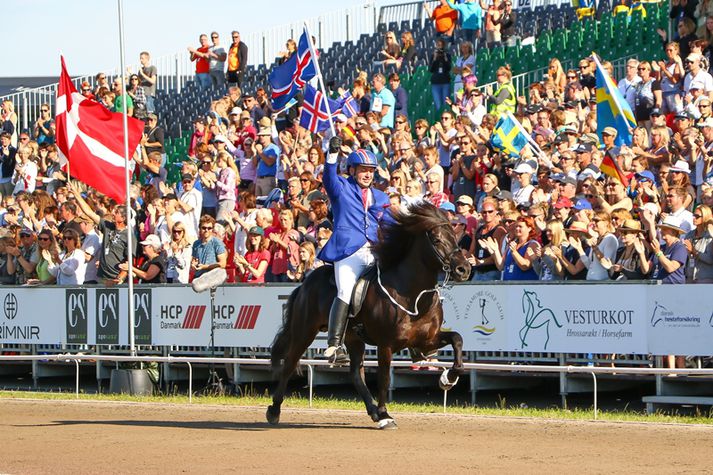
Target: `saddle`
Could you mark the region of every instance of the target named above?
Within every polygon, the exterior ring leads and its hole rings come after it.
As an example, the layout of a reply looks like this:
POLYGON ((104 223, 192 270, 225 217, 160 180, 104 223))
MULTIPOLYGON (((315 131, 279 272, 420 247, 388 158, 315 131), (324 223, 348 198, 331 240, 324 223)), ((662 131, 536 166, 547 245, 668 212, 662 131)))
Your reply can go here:
MULTIPOLYGON (((352 318, 359 313, 361 309, 370 284, 376 280, 377 273, 375 263, 365 268, 364 272, 361 274, 353 290, 352 296, 350 300, 349 318, 352 318)), ((336 285, 336 281, 333 273, 330 279, 330 284, 336 285)))

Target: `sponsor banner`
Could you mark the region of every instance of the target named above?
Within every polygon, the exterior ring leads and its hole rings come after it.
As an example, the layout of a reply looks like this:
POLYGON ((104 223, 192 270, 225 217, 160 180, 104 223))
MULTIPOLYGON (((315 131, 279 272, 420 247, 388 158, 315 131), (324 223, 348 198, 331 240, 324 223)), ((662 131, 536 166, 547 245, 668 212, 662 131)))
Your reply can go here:
POLYGON ((647 353, 645 317, 647 285, 625 284, 606 285, 584 284, 580 285, 518 285, 506 286, 508 295, 507 306, 509 341, 509 351, 543 352, 600 353, 647 353))
POLYGON ((89 313, 88 300, 88 291, 85 287, 75 289, 65 289, 65 315, 66 313, 65 327, 66 331, 63 343, 68 344, 86 344, 88 340, 88 317, 89 313))
MULTIPOLYGON (((120 289, 114 288, 112 289, 95 289, 95 325, 96 331, 94 344, 103 345, 116 345, 120 344, 120 337, 119 333, 121 309, 128 307, 126 302, 128 293, 125 293, 124 299, 120 299, 120 289)), ((125 288, 121 290, 128 292, 125 288)))
POLYGON ((508 346, 508 333, 506 317, 507 286, 482 285, 458 285, 441 292, 444 315, 443 329, 457 331, 464 339, 464 349, 471 351, 485 351, 506 350, 508 346))
POLYGON ((713 300, 711 296, 711 286, 697 285, 662 285, 651 288, 646 317, 646 322, 648 330, 648 344, 649 352, 655 355, 666 355, 670 354, 707 356, 713 354, 713 300))
POLYGON ((0 304, 2 308, 0 312, 0 343, 11 344, 58 344, 62 342, 64 331, 64 319, 60 311, 63 307, 64 289, 58 288, 37 288, 5 287, 0 289, 0 304))

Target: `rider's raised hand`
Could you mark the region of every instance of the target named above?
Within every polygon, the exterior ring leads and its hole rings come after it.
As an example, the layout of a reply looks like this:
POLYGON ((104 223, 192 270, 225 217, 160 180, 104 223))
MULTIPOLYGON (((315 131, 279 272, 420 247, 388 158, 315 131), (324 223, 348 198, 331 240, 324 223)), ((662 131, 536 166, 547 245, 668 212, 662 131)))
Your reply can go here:
POLYGON ((340 136, 335 136, 330 139, 329 144, 329 153, 331 154, 338 153, 340 150, 342 144, 342 140, 340 136))

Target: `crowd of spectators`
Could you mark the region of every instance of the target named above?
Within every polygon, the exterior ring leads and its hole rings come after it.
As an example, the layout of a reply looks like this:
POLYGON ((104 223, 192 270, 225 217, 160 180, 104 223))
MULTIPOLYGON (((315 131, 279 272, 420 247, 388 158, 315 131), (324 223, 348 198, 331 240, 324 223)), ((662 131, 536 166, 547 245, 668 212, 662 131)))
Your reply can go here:
MULTIPOLYGON (((565 70, 555 57, 549 63, 549 73, 518 96, 507 64, 497 70, 497 87, 478 88, 474 42, 493 44, 504 41, 509 25, 501 19, 511 13, 509 1, 487 5, 469 1, 453 4, 444 0, 431 14, 440 34, 430 52, 416 52, 412 34, 386 32, 384 50, 377 60, 394 69, 390 76, 358 74, 348 88, 360 108, 354 117, 336 116, 335 127, 343 142, 339 158, 343 174, 345 157, 356 148, 370 149, 379 159, 375 185, 389 194, 394 210, 423 199, 439 207, 451 222, 461 248, 473 266, 471 280, 586 280, 661 279, 664 283, 713 282, 713 117, 710 104, 713 97, 709 40, 713 16, 700 23, 701 32, 691 35, 689 22, 702 18, 674 1, 670 17, 679 19, 679 36, 666 44, 664 59, 652 62, 629 59, 625 75, 613 78, 639 121, 630 146, 616 146, 617 129, 608 127, 598 139, 593 58, 581 58, 576 69, 565 70), (418 53, 429 56, 436 120, 409 115, 408 92, 401 87, 400 75, 408 74, 418 53), (536 153, 528 146, 516 157, 499 151, 490 143, 499 115, 512 112, 544 153, 536 153), (601 164, 608 155, 624 173, 625 181, 603 174, 601 164)), ((215 267, 227 268, 230 282, 299 282, 321 263, 316 256, 331 235, 330 205, 321 183, 328 132, 313 134, 298 125, 299 105, 276 116, 264 87, 251 92, 241 88, 248 49, 235 30, 228 51, 220 45, 218 32, 200 36, 200 47, 188 49, 196 63, 196 83, 224 88, 226 94, 194 121, 187 156, 169 161, 164 149, 164 132, 158 125, 154 99, 157 71, 146 52, 141 54, 141 70, 127 76, 127 97, 122 96, 122 79, 96 75, 96 86, 82 85, 81 93, 115 111, 124 111, 146 122, 145 132, 134 158, 130 228, 125 207, 65 176, 54 142, 56 127, 48 104, 30 130, 19 131, 11 102, 2 103, 0 143, 0 225, 0 282, 4 284, 121 284, 129 278, 148 283, 186 283, 215 267), (134 232, 133 275, 129 276, 127 230, 134 232), (175 184, 168 181, 171 166, 180 166, 180 179, 175 184)), ((295 53, 295 43, 290 39, 282 58, 295 53)), ((612 64, 602 61, 612 75, 612 64)))

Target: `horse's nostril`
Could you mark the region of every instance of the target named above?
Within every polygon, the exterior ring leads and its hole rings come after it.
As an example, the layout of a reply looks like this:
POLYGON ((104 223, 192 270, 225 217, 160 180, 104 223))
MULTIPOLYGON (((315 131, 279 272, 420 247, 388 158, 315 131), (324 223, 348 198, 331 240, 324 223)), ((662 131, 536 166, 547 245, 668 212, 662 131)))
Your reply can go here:
POLYGON ((457 266, 455 270, 458 275, 465 275, 467 272, 467 268, 466 270, 465 266, 457 266))

